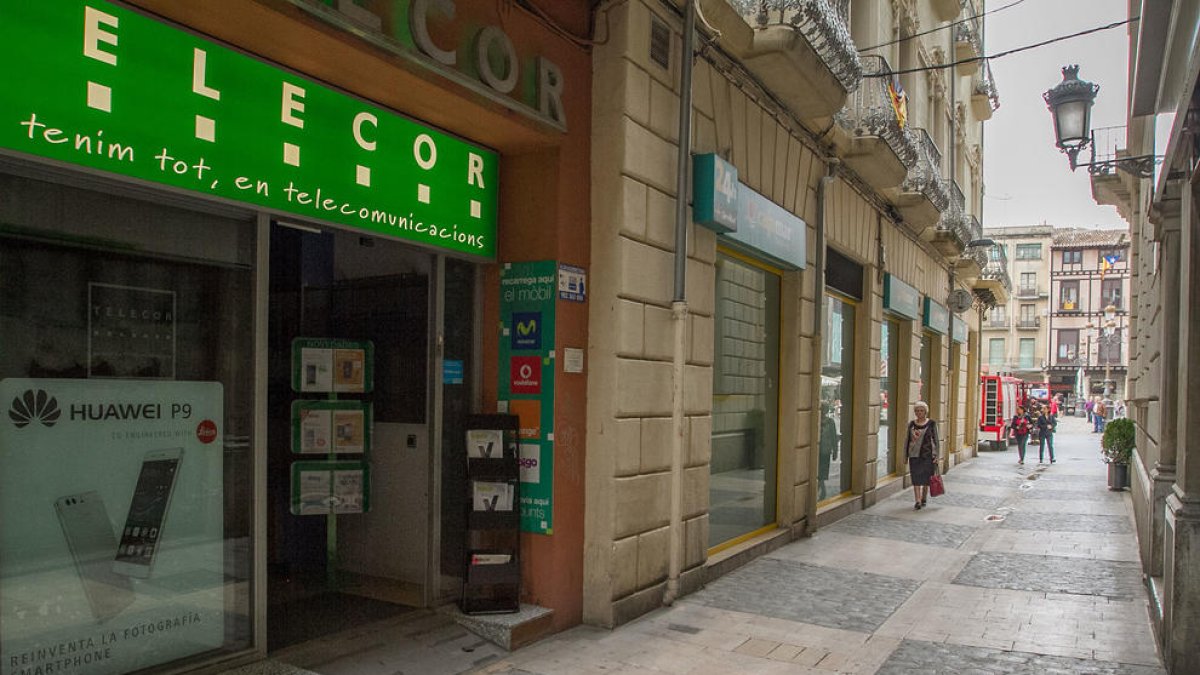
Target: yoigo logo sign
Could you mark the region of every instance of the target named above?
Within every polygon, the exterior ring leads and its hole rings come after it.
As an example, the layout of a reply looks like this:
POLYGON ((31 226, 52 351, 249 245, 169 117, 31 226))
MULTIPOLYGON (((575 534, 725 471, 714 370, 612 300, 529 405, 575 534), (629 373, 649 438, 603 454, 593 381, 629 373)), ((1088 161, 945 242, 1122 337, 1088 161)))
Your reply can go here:
POLYGON ((23 428, 34 422, 39 422, 48 427, 53 427, 62 413, 55 398, 42 389, 34 390, 30 389, 25 391, 22 395, 14 398, 10 406, 8 413, 10 419, 17 428, 23 428))

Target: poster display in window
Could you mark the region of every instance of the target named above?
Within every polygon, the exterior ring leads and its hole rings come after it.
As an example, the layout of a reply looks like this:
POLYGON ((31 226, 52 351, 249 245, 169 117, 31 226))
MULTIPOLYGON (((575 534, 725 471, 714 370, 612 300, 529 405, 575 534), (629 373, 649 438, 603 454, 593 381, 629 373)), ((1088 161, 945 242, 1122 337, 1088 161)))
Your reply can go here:
POLYGON ((297 454, 329 455, 334 454, 365 454, 370 452, 373 420, 373 409, 370 402, 351 400, 335 401, 313 400, 295 400, 292 404, 292 451, 297 454))
POLYGON ((295 338, 292 347, 292 385, 294 391, 304 393, 370 393, 373 389, 373 343, 369 341, 359 341, 322 338, 295 338))
POLYGON ((369 510, 369 465, 360 461, 299 461, 293 463, 291 481, 292 490, 291 511, 294 515, 319 515, 364 513, 369 510))
POLYGON ((0 420, 0 556, 0 644, 2 675, 64 672, 98 674, 131 672, 220 648, 225 642, 229 588, 225 570, 223 455, 223 386, 215 382, 161 382, 148 380, 11 378, 0 381, 0 402, 7 414, 0 420))

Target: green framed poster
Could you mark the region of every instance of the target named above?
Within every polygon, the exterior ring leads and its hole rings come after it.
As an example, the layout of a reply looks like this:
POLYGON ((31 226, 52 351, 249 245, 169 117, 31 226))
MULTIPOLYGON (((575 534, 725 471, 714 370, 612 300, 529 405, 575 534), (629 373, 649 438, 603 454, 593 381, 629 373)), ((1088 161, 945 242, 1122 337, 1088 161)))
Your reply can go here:
POLYGON ((442 250, 488 258, 495 257, 499 160, 497 153, 125 7, 102 0, 0 3, 0 60, 11 74, 0 89, 0 149, 258 206, 278 212, 325 221, 442 250))
POLYGON ((324 338, 295 338, 292 343, 292 387, 294 391, 305 393, 370 393, 373 389, 373 374, 374 348, 372 342, 324 338))
POLYGON ((373 405, 369 402, 353 400, 327 401, 319 400, 296 400, 292 402, 291 419, 292 453, 321 455, 338 454, 370 454, 373 426, 373 405))
POLYGON ((295 515, 319 515, 365 513, 370 509, 370 479, 369 464, 361 461, 297 461, 291 465, 291 513, 295 515))
POLYGON ((500 409, 519 417, 520 497, 522 531, 549 535, 553 533, 553 477, 555 349, 555 311, 558 294, 558 265, 556 260, 505 264, 501 272, 501 319, 499 385, 500 409))

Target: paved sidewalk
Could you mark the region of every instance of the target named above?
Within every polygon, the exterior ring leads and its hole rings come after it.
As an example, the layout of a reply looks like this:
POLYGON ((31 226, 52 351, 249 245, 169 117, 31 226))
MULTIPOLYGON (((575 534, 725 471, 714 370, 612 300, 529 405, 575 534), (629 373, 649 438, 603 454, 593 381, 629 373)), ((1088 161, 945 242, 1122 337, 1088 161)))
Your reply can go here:
POLYGON ((734 571, 680 602, 612 631, 582 626, 491 662, 473 672, 518 675, 661 673, 695 674, 764 673, 1096 673, 1163 674, 1151 632, 1127 494, 1108 492, 1098 450, 1099 439, 1081 419, 1069 418, 1059 424, 1057 463, 1038 465, 1036 446, 1027 455, 1025 467, 1016 466, 1016 451, 985 453, 946 475, 947 494, 914 512, 910 489, 734 571))

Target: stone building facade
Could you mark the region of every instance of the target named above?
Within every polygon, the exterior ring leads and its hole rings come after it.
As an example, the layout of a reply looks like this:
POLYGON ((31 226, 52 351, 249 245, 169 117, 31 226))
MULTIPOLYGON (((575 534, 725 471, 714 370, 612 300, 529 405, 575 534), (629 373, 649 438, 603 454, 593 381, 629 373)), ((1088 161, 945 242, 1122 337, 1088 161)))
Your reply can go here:
POLYGON ((942 66, 979 50, 983 20, 971 17, 957 30, 946 23, 983 8, 970 2, 766 2, 700 1, 690 78, 680 56, 687 11, 684 2, 633 0, 601 4, 596 21, 609 31, 594 49, 592 277, 590 289, 584 621, 601 625, 619 625, 694 589, 743 562, 862 508, 908 485, 906 465, 895 452, 913 401, 926 399, 943 430, 947 466, 973 454, 976 425, 980 311, 1008 294, 1007 270, 980 248, 981 124, 999 104, 986 65, 942 66), (716 203, 737 223, 738 232, 719 232, 696 223, 716 203), (685 80, 691 83, 690 130, 680 153, 680 102, 685 80), (907 93, 907 121, 902 127, 888 98, 890 85, 907 93), (775 238, 747 237, 748 221, 768 221, 775 238), (696 210, 684 209, 683 237, 676 230, 678 198, 696 210), (943 24, 946 30, 910 37, 943 24), (883 44, 861 56, 858 48, 883 44))
POLYGON ((1200 68, 1200 1, 1130 3, 1130 16, 1141 17, 1130 33, 1129 115, 1120 129, 1096 130, 1096 138, 1110 137, 1112 142, 1097 145, 1091 180, 1093 196, 1098 203, 1113 205, 1130 226, 1131 320, 1128 396, 1137 430, 1131 489, 1142 562, 1151 603, 1151 614, 1168 671, 1178 674, 1194 672, 1200 651, 1195 635, 1200 634, 1200 444, 1192 424, 1200 398, 1200 218, 1196 168, 1200 153, 1197 148, 1200 68))

